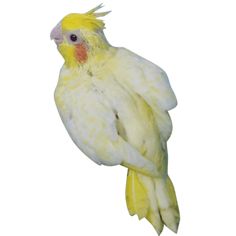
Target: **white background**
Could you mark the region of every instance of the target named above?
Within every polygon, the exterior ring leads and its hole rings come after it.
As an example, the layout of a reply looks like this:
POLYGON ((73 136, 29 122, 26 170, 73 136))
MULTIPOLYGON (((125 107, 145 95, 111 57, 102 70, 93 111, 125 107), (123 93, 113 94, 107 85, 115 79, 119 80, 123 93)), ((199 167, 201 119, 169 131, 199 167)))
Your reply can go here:
MULTIPOLYGON (((1 31, 0 44, 0 106, 1 110, 0 125, 1 146, 0 151, 0 236, 30 236, 121 235, 151 236, 156 234, 151 225, 144 220, 139 222, 136 217, 130 217, 126 208, 125 195, 126 169, 120 166, 114 167, 97 166, 81 153, 71 141, 62 124, 54 104, 53 94, 57 81, 59 70, 63 62, 54 44, 49 38, 50 31, 64 15, 73 12, 84 12, 99 4, 97 0, 84 1, 78 0, 36 1, 28 0, 16 1, 9 0, 0 2, 0 27, 1 31)), ((104 0, 105 9, 114 11, 105 18, 107 28, 105 32, 110 43, 116 46, 124 46, 159 65, 166 71, 179 102, 178 107, 171 112, 174 127, 173 134, 169 142, 169 173, 175 185, 182 217, 178 235, 185 236, 214 235, 235 235, 236 187, 236 153, 235 149, 236 121, 235 103, 236 99, 236 7, 233 0, 212 1, 200 0, 158 0, 132 1, 124 0, 114 1, 104 0)), ((169 230, 165 229, 163 235, 174 235, 169 230)))

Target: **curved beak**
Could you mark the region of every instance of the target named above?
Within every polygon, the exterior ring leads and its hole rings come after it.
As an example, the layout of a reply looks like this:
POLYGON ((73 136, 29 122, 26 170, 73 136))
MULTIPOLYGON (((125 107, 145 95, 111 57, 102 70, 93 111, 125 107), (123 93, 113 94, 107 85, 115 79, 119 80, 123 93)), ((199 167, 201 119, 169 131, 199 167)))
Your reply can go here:
POLYGON ((63 42, 63 37, 62 33, 61 22, 59 22, 53 29, 51 32, 50 36, 51 40, 54 40, 57 45, 63 42))

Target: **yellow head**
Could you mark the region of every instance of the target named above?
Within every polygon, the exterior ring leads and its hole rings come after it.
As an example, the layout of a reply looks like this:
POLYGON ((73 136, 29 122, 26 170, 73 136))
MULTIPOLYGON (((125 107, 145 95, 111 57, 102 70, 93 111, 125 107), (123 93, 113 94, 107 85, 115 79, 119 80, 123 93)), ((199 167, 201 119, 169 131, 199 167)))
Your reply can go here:
POLYGON ((64 58, 66 65, 71 67, 80 65, 85 64, 89 57, 94 55, 108 48, 109 46, 103 33, 105 26, 104 22, 98 18, 106 15, 110 12, 105 12, 97 13, 96 11, 103 7, 100 5, 83 14, 75 13, 70 14, 64 17, 51 32, 51 39, 53 39, 57 45, 60 52, 64 58))

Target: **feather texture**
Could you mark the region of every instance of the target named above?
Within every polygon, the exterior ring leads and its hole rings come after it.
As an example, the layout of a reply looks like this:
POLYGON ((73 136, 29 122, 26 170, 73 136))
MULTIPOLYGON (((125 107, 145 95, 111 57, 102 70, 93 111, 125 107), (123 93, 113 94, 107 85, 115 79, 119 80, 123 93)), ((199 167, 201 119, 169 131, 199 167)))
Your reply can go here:
MULTIPOLYGON (((94 52, 82 66, 78 66, 76 62, 69 67, 66 63, 61 71, 60 78, 55 93, 55 100, 62 120, 69 134, 76 145, 92 160, 98 164, 111 165, 122 165, 129 168, 126 191, 127 206, 131 215, 137 214, 140 219, 145 217, 154 227, 159 235, 162 230, 164 224, 176 233, 179 222, 179 214, 177 202, 173 186, 167 174, 167 148, 166 143, 172 131, 172 123, 168 111, 176 106, 177 102, 169 83, 167 75, 162 69, 145 59, 123 48, 115 48, 108 46, 94 52)), ((86 14, 92 14, 102 6, 99 6, 86 14)))

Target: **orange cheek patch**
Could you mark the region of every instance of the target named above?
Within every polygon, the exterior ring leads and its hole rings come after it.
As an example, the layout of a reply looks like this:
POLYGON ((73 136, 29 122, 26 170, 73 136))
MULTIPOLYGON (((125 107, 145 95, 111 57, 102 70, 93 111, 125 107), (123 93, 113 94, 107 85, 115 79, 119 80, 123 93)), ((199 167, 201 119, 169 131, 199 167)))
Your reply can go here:
POLYGON ((77 45, 76 44, 75 55, 76 59, 81 63, 85 63, 86 62, 88 58, 86 45, 82 43, 77 45))

